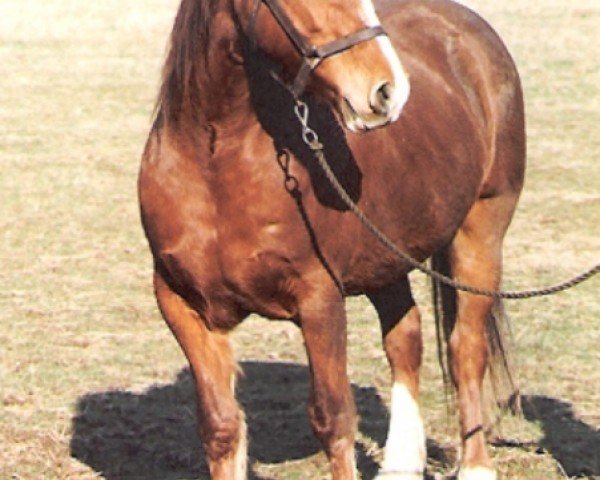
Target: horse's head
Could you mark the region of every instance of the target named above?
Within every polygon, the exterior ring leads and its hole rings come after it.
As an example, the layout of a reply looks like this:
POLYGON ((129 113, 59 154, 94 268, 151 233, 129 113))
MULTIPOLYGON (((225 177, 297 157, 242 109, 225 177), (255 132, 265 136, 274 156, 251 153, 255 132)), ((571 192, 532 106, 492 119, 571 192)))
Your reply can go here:
POLYGON ((342 117, 345 124, 351 131, 364 131, 382 126, 394 121, 398 118, 409 94, 409 81, 389 39, 382 30, 371 0, 234 0, 238 17, 249 38, 269 57, 281 65, 283 80, 294 85, 297 94, 305 88, 330 103, 342 117))

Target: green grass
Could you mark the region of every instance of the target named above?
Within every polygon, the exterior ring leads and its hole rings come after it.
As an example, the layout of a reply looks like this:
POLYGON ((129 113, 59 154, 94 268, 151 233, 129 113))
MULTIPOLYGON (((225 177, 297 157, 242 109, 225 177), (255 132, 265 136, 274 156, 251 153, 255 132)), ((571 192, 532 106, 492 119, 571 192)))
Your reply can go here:
MULTIPOLYGON (((206 469, 196 450, 193 397, 182 354, 158 315, 150 285, 151 259, 139 224, 135 186, 138 161, 148 131, 165 45, 177 1, 139 0, 91 2, 4 0, 0 17, 0 126, 0 346, 0 479, 102 479, 101 470, 112 470, 105 478, 206 478, 206 469)), ((470 1, 497 28, 513 53, 523 77, 528 112, 529 166, 526 189, 506 244, 506 288, 526 288, 555 282, 598 260, 600 229, 600 69, 599 4, 592 0, 568 4, 561 0, 486 2, 470 1)), ((515 445, 493 447, 493 456, 504 479, 566 479, 563 469, 586 478, 599 478, 600 377, 598 280, 593 281, 574 291, 549 298, 509 304, 518 350, 522 390, 531 399, 527 419, 507 419, 500 432, 515 445)), ((327 478, 327 464, 311 436, 304 411, 306 395, 305 357, 299 332, 291 325, 252 318, 234 334, 234 342, 247 374, 241 394, 254 434, 251 442, 254 470, 264 478, 291 479, 327 478)), ((389 376, 373 310, 363 298, 349 300, 349 368, 363 419, 358 460, 366 479, 374 470, 385 431, 389 376)), ((448 418, 435 354, 429 298, 424 280, 415 274, 417 295, 423 308, 427 345, 423 377, 423 406, 432 453, 430 471, 448 473, 456 453, 455 418, 448 418)))

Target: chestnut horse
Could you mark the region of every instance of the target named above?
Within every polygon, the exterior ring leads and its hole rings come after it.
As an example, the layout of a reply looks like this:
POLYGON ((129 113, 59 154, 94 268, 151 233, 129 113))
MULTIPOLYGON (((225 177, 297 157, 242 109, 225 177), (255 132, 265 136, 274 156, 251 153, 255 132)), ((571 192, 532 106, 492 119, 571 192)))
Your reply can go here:
MULTIPOLYGON (((245 479, 247 444, 245 417, 235 398, 237 366, 227 335, 250 313, 295 322, 302 330, 312 378, 308 415, 329 459, 334 480, 356 479, 354 446, 357 417, 347 374, 345 296, 366 294, 377 310, 393 380, 390 427, 379 479, 423 479, 426 463, 426 439, 418 405, 418 388, 422 346, 420 316, 407 279, 410 267, 383 247, 356 219, 329 184, 301 136, 301 128, 293 113, 294 99, 284 85, 295 80, 310 109, 309 123, 319 136, 330 165, 350 196, 400 248, 420 260, 436 257, 451 276, 483 288, 497 289, 501 279, 502 242, 523 185, 525 150, 524 113, 521 86, 515 67, 500 39, 484 21, 464 7, 447 0, 378 0, 376 13, 370 0, 182 0, 175 22, 158 101, 156 118, 143 156, 139 180, 142 219, 154 259, 154 284, 160 310, 188 359, 196 384, 200 433, 213 479, 245 479), (303 45, 338 46, 337 39, 348 43, 320 62, 313 62, 316 49, 301 50, 303 45)), ((457 390, 462 442, 459 476, 460 480, 488 480, 497 477, 483 439, 482 380, 489 364, 487 323, 494 301, 476 295, 445 291, 443 302, 451 378, 457 390)))

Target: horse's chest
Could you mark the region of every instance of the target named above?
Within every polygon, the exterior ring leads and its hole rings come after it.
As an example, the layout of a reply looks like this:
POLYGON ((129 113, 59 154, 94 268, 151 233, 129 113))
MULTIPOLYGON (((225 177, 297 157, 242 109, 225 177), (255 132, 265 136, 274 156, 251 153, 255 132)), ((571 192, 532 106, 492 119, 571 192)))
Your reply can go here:
POLYGON ((257 175, 250 168, 246 170, 238 165, 237 169, 227 169, 210 181, 194 179, 204 185, 198 191, 208 191, 210 195, 196 198, 192 195, 186 198, 180 211, 188 209, 196 213, 187 219, 202 219, 198 224, 187 220, 181 225, 180 236, 175 249, 169 249, 162 255, 175 270, 178 277, 185 279, 189 288, 202 297, 205 303, 204 314, 209 322, 218 325, 243 317, 248 312, 257 312, 267 317, 280 318, 293 318, 296 313, 293 299, 294 281, 299 278, 298 257, 310 256, 310 243, 298 220, 299 214, 293 200, 282 185, 281 176, 257 175))

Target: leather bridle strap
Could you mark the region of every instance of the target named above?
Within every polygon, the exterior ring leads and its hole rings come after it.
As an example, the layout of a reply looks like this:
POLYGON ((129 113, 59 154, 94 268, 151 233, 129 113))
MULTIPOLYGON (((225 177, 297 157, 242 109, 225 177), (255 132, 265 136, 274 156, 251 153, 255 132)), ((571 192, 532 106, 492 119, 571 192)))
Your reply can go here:
POLYGON ((367 27, 358 31, 320 46, 316 46, 310 43, 306 37, 298 31, 282 8, 278 0, 257 0, 254 15, 251 21, 251 42, 255 44, 255 27, 259 9, 262 2, 267 6, 302 58, 302 64, 291 86, 287 86, 296 99, 304 92, 310 75, 318 66, 325 59, 349 49, 356 45, 367 41, 381 35, 387 35, 385 31, 381 25, 367 27))

